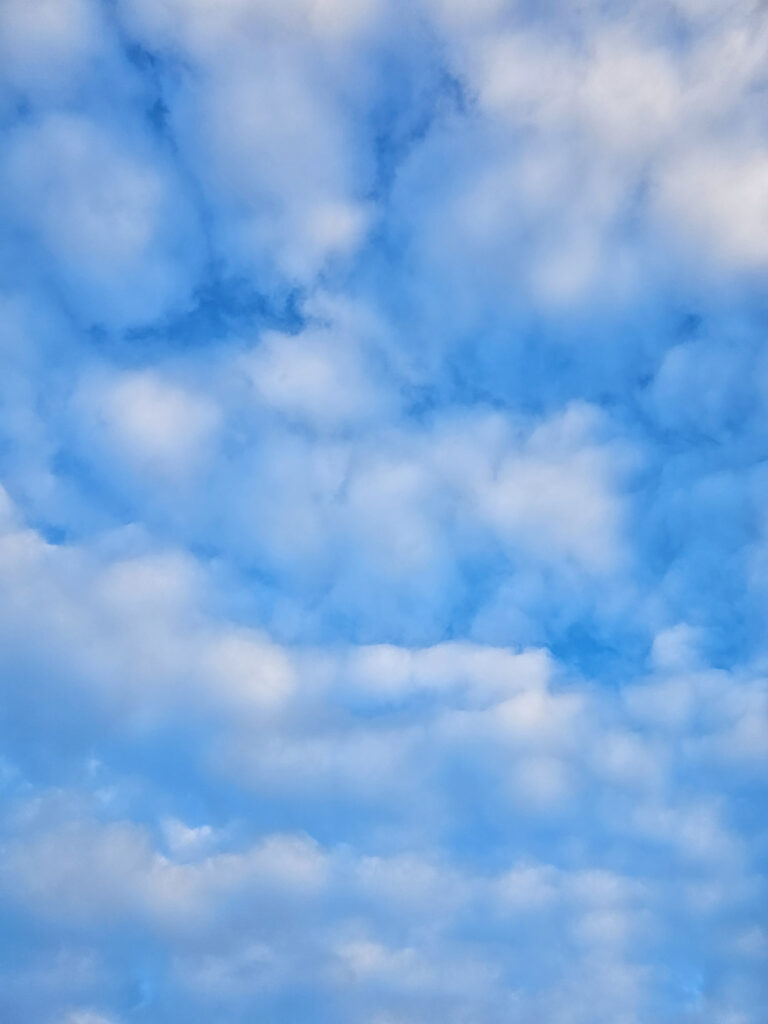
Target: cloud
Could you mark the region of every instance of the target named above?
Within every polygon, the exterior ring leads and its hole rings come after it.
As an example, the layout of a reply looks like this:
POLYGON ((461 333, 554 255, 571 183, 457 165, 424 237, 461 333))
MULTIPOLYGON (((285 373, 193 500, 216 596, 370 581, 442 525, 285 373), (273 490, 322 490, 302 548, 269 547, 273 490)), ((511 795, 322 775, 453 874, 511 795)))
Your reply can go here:
POLYGON ((121 0, 6 3, 0 5, 0 680, 0 1019, 45 1024, 194 1020, 483 1024, 759 1023, 766 1000, 764 781, 767 752, 765 418, 765 20, 759 3, 521 4, 425 0, 405 10, 374 0, 121 0))
POLYGON ((149 922, 150 927, 187 929, 210 925, 233 897, 244 899, 252 888, 310 895, 322 887, 326 870, 324 856, 308 839, 273 834, 242 853, 215 853, 193 862, 176 862, 153 850, 145 831, 129 822, 98 823, 93 821, 69 819, 57 827, 34 830, 29 837, 6 848, 3 861, 4 886, 14 900, 26 902, 45 916, 74 924, 96 922, 102 927, 108 917, 149 922))
POLYGON ((306 330, 295 336, 271 333, 261 338, 257 348, 244 359, 243 367, 259 399, 285 417, 309 424, 319 430, 337 427, 353 426, 373 420, 384 411, 386 399, 377 393, 354 345, 336 338, 327 330, 306 330))
POLYGON ((133 463, 138 468, 173 476, 186 470, 201 456, 218 424, 219 415, 215 405, 205 398, 189 392, 148 372, 137 372, 104 379, 95 379, 85 386, 79 402, 88 420, 86 428, 90 432, 105 432, 113 450, 129 464, 133 463))
POLYGON ((186 258, 173 235, 169 239, 166 226, 176 222, 179 238, 185 233, 184 211, 178 209, 166 169, 140 137, 121 136, 107 126, 81 115, 52 113, 36 124, 20 126, 12 136, 2 170, 8 214, 41 250, 86 321, 112 325, 152 320, 181 299, 196 255, 186 258))
POLYGON ((65 1018, 65 1024, 113 1024, 114 1018, 105 1016, 99 1013, 86 1010, 82 1011, 74 1011, 65 1018))
POLYGON ((67 0, 62 4, 46 0, 34 10, 19 0, 4 4, 0 17, 3 58, 3 77, 15 88, 54 104, 72 93, 88 67, 104 54, 104 25, 97 6, 87 0, 67 0))
POLYGON ((185 84, 173 112, 174 131, 189 158, 199 165, 207 192, 221 212, 221 226, 231 258, 250 267, 262 267, 261 252, 268 246, 278 272, 300 281, 311 279, 331 257, 345 256, 358 246, 366 229, 365 182, 352 142, 350 121, 322 68, 330 60, 342 85, 359 92, 358 75, 353 63, 354 48, 377 18, 377 4, 366 0, 352 4, 304 3, 284 11, 272 4, 226 3, 214 16, 206 4, 177 2, 154 5, 138 0, 125 4, 121 13, 131 34, 151 50, 183 57, 196 72, 185 84))
POLYGON ((768 219, 768 206, 765 199, 768 182, 768 154, 762 148, 754 152, 724 154, 718 149, 711 151, 703 150, 686 154, 668 168, 659 183, 659 202, 663 211, 676 219, 689 233, 693 244, 697 244, 715 260, 722 260, 749 268, 763 268, 768 260, 764 228, 768 219))

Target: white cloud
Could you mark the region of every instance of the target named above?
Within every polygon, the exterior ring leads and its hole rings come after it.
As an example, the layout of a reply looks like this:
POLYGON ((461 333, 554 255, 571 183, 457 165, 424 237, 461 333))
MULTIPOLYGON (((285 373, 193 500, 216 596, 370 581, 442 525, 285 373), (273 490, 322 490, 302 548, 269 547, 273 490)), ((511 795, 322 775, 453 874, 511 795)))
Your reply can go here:
POLYGON ((116 553, 47 544, 33 531, 24 530, 14 523, 0 539, 0 563, 12 587, 0 598, 0 628, 8 639, 6 657, 20 658, 29 670, 51 674, 55 665, 67 667, 62 686, 71 686, 86 705, 129 730, 147 728, 182 706, 229 718, 243 716, 248 721, 279 709, 293 693, 295 671, 289 655, 260 632, 221 623, 203 613, 206 577, 192 557, 175 551, 127 552, 116 537, 116 553), (43 649, 35 642, 36 631, 43 628, 47 642, 43 649))
POLYGON ((505 873, 498 879, 494 892, 504 910, 519 911, 531 911, 535 912, 550 906, 559 898, 559 874, 555 868, 550 865, 542 865, 530 863, 524 863, 516 866, 505 873))
POLYGON ((249 707, 262 711, 278 708, 283 705, 295 688, 295 669, 291 659, 280 647, 251 630, 228 629, 214 633, 205 644, 201 652, 202 669, 210 680, 212 696, 223 703, 230 703, 239 714, 246 713, 249 707))
POLYGON ((503 734, 523 744, 533 744, 537 746, 559 748, 578 742, 580 731, 584 728, 587 708, 584 695, 580 693, 555 693, 536 690, 525 692, 502 701, 493 711, 494 721, 503 734))
POLYGON ((490 703, 517 691, 540 690, 546 686, 552 671, 552 664, 546 652, 533 650, 522 652, 459 642, 451 642, 414 650, 392 645, 361 646, 351 651, 343 672, 351 688, 388 699, 424 692, 446 697, 447 691, 466 692, 471 702, 490 703))
POLYGON ((296 5, 232 2, 215 7, 185 0, 156 4, 135 0, 123 8, 129 29, 150 47, 184 54, 206 84, 204 89, 194 80, 185 87, 175 108, 175 129, 186 153, 198 164, 214 202, 225 196, 219 209, 228 255, 251 268, 260 266, 265 247, 279 272, 301 280, 312 279, 331 257, 348 255, 359 244, 368 216, 361 200, 365 189, 359 159, 353 148, 350 120, 338 101, 337 80, 353 95, 364 86, 364 78, 355 67, 355 47, 377 18, 377 3, 371 0, 340 4, 334 0, 312 0, 296 5), (335 71, 329 79, 323 72, 322 55, 325 49, 335 71))
POLYGON ((8 133, 1 163, 4 280, 23 297, 0 306, 0 471, 0 675, 4 682, 0 889, 35 953, 24 967, 25 940, 0 978, 0 1016, 56 1024, 111 1024, 110 1004, 133 1016, 248 1020, 334 1011, 341 1019, 386 1022, 628 1024, 647 1019, 748 1020, 766 937, 753 923, 765 890, 758 802, 768 751, 768 696, 758 637, 763 595, 762 402, 765 381, 757 305, 736 310, 765 265, 765 41, 759 4, 523 5, 495 0, 425 0, 410 11, 373 0, 60 0, 0 0, 0 102, 8 133))
POLYGON ((669 7, 653 4, 599 17, 596 7, 558 15, 561 25, 526 18, 518 7, 492 4, 472 5, 472 18, 451 3, 433 4, 453 68, 478 106, 471 128, 457 127, 458 143, 451 157, 457 168, 439 192, 440 217, 433 222, 421 210, 409 212, 419 220, 423 248, 442 277, 454 255, 458 275, 480 260, 486 275, 472 286, 481 297, 484 281, 493 280, 495 302, 521 287, 525 302, 536 301, 545 310, 579 308, 588 302, 623 306, 660 267, 653 241, 632 234, 643 215, 664 249, 672 246, 690 271, 711 282, 713 272, 758 269, 764 265, 764 148, 759 98, 765 86, 765 38, 759 12, 751 3, 709 12, 681 3, 676 14, 687 43, 678 45, 670 31, 669 7))
POLYGON ((500 419, 464 425, 460 435, 446 431, 430 454, 443 472, 451 475, 474 515, 493 529, 504 542, 532 553, 545 561, 550 557, 572 559, 580 568, 598 572, 609 570, 622 559, 621 502, 616 488, 629 463, 629 453, 618 446, 601 442, 596 434, 599 421, 593 408, 573 406, 535 426, 520 438, 500 419))
POLYGON ((306 733, 302 730, 263 737, 255 744, 253 735, 244 731, 218 742, 213 753, 212 764, 225 775, 259 791, 281 794, 300 794, 311 799, 329 790, 340 795, 376 802, 400 793, 403 772, 416 767, 414 755, 421 737, 420 730, 413 728, 367 729, 356 724, 336 731, 306 733))
POLYGON ((662 784, 669 767, 669 752, 656 737, 651 738, 639 732, 607 727, 591 751, 592 768, 597 776, 617 784, 643 788, 655 788, 662 784))
POLYGON ((716 265, 722 262, 742 268, 762 269, 768 261, 768 149, 761 146, 748 151, 733 145, 728 148, 705 146, 686 152, 671 162, 659 176, 658 204, 660 209, 686 232, 691 244, 699 247, 707 261, 716 265))
POLYGON ((572 773, 568 765, 561 759, 544 755, 545 756, 523 757, 515 762, 512 789, 516 801, 527 807, 550 812, 559 810, 572 793, 572 773))
POLYGON ((115 561, 105 566, 95 587, 97 600, 103 608, 127 620, 135 616, 142 617, 148 613, 167 619, 176 620, 191 612, 200 590, 200 573, 193 559, 183 553, 171 551, 136 556, 115 561))
POLYGON ((147 0, 128 0, 125 14, 128 24, 155 45, 184 46, 199 58, 215 56, 221 59, 244 43, 258 43, 259 32, 290 31, 293 39, 306 35, 322 43, 346 42, 372 27, 380 12, 379 0, 353 0, 343 3, 338 0, 299 0, 287 5, 271 0, 226 0, 214 10, 202 0, 162 0, 158 4, 147 0))
POLYGON ((180 258, 175 251, 176 233, 181 232, 186 214, 163 163, 137 133, 120 133, 82 115, 58 113, 16 129, 7 145, 1 175, 9 204, 8 213, 43 246, 44 259, 53 259, 56 272, 74 302, 91 321, 113 324, 151 321, 180 300, 186 286, 186 272, 198 258, 192 252, 180 258))
POLYGON ((70 93, 87 66, 104 48, 105 27, 101 20, 98 7, 89 0, 37 0, 33 5, 20 0, 5 0, 0 9, 0 53, 2 57, 1 78, 8 78, 16 88, 29 91, 38 98, 55 102, 70 93))
POLYGON ((153 165, 139 163, 121 150, 118 144, 95 124, 81 118, 57 115, 21 134, 9 155, 9 175, 14 186, 26 201, 28 213, 43 234, 48 245, 62 261, 87 267, 96 275, 104 263, 125 267, 145 255, 156 229, 162 186, 153 165))
POLYGON ((117 1024, 117 1018, 111 1015, 105 1015, 95 1011, 87 1010, 76 1010, 71 1012, 61 1019, 61 1024, 117 1024))
POLYGON ((8 844, 3 851, 0 875, 5 894, 32 907, 44 917, 84 924, 118 918, 122 920, 138 919, 161 929, 206 927, 232 897, 244 899, 253 891, 271 891, 287 898, 298 894, 303 900, 322 890, 327 876, 327 856, 310 840, 300 836, 273 834, 239 853, 214 853, 193 862, 173 861, 152 848, 146 831, 131 822, 102 824, 89 820, 70 819, 58 827, 43 827, 8 844))
POLYGON ((409 946, 400 947, 388 945, 365 936, 341 939, 333 951, 335 955, 334 974, 338 986, 370 985, 376 989, 392 992, 414 992, 423 996, 429 993, 437 993, 454 998, 481 993, 496 985, 496 971, 490 964, 464 956, 459 958, 448 956, 441 962, 435 962, 419 950, 409 946))
POLYGON ((430 914, 435 920, 442 915, 451 915, 472 897, 473 881, 458 871, 412 853, 386 857, 361 857, 355 866, 356 879, 363 893, 387 908, 397 907, 400 913, 430 914))
POLYGON ((665 672, 694 668, 699 664, 698 649, 701 637, 699 632, 686 624, 682 623, 661 631, 654 637, 651 654, 653 665, 658 671, 665 672))
POLYGON ((212 998, 233 1001, 267 990, 271 990, 286 980, 287 970, 292 965, 283 963, 277 953, 265 943, 251 943, 224 954, 206 954, 194 956, 178 957, 174 964, 174 977, 184 990, 193 992, 196 998, 212 998))
POLYGON ((670 141, 680 129, 684 94, 679 72, 680 65, 665 48, 639 44, 630 33, 613 33, 609 32, 600 35, 584 70, 580 100, 586 124, 596 135, 601 146, 609 153, 614 150, 621 154, 644 157, 670 141))
POLYGON ((665 844, 678 848, 684 856, 694 861, 738 861, 740 854, 740 843, 723 822, 719 807, 710 802, 700 801, 687 806, 673 807, 652 804, 636 807, 632 821, 639 832, 665 844))
POLYGON ((262 337, 257 347, 243 359, 242 366, 260 400, 281 414, 320 429, 360 425, 377 418, 386 407, 385 401, 357 345, 327 329, 308 329, 297 335, 291 335, 269 332, 262 337))
POLYGON ((217 831, 209 825, 190 827, 180 820, 175 818, 166 818, 162 824, 162 828, 167 846, 174 857, 181 859, 185 857, 195 858, 215 844, 218 839, 217 831))
POLYGON ((153 372, 138 371, 96 377, 84 384, 78 403, 87 419, 86 428, 105 432, 118 456, 137 469, 174 477, 192 469, 197 461, 203 458, 219 424, 219 410, 208 397, 197 394, 153 372))

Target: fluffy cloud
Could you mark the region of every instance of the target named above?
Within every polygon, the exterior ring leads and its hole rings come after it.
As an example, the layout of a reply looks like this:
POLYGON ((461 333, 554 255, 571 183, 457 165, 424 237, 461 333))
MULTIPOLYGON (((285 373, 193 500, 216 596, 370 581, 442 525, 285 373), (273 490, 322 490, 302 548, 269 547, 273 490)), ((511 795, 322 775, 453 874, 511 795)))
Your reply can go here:
POLYGON ((63 918, 72 924, 117 917, 146 919, 161 928, 197 928, 202 921, 210 924, 234 896, 241 901, 253 886, 273 892, 282 889, 306 896, 322 886, 325 869, 323 854, 302 837, 271 836, 242 853, 214 854, 194 863, 177 863, 152 850, 143 831, 130 823, 119 822, 103 825, 75 820, 35 834, 27 841, 7 848, 4 863, 5 885, 19 898, 36 906, 46 917, 63 918))
POLYGON ((758 3, 543 4, 424 0, 406 11, 377 0, 135 0, 20 3, 0 1, 0 257, 0 917, 0 1018, 32 1024, 113 1024, 189 1020, 485 1024, 760 1023, 765 994, 765 771, 768 754, 765 309, 761 294, 766 267, 765 15, 758 3))
POLYGON ((113 446, 126 460, 153 471, 172 476, 187 469, 202 454, 210 436, 217 426, 218 414, 216 407, 208 400, 190 393, 147 372, 120 375, 116 378, 97 379, 85 387, 80 402, 88 419, 85 428, 88 432, 106 433, 113 446))
POLYGON ((34 10, 19 0, 8 0, 0 13, 3 61, 3 78, 14 88, 55 103, 75 90, 88 66, 105 55, 104 32, 105 26, 97 6, 89 0, 67 0, 63 3, 46 0, 34 10))
POLYGON ((185 285, 189 261, 181 250, 184 226, 161 160, 140 140, 122 137, 99 123, 82 116, 54 112, 37 124, 21 126, 12 135, 2 170, 10 216, 19 219, 19 226, 44 252, 84 319, 110 325, 151 320, 178 301, 185 285), (169 240, 165 228, 176 220, 180 238, 169 240))

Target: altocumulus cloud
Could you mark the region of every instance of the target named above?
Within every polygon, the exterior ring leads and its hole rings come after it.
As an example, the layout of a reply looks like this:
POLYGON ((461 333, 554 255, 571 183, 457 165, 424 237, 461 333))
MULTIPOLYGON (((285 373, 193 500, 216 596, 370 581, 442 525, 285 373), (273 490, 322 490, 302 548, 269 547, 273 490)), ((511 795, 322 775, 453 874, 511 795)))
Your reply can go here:
POLYGON ((179 1021, 380 1024, 763 1024, 768 1003, 768 646, 768 358, 764 291, 768 280, 768 15, 757 0, 521 4, 502 0, 0 0, 0 676, 0 1017, 11 1024, 175 1024, 179 1021))

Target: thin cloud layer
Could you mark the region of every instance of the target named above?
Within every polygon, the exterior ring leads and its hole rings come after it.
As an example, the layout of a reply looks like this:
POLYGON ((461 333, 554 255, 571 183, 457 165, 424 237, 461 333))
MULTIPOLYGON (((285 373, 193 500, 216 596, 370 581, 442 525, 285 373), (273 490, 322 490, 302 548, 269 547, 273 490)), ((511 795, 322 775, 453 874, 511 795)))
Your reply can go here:
POLYGON ((768 750, 765 281, 768 270, 768 18, 759 2, 586 3, 426 0, 406 7, 378 0, 58 0, 0 0, 0 405, 0 909, 0 1018, 30 1024, 173 1024, 178 1021, 508 1024, 762 1024, 768 999, 766 780, 768 750))

